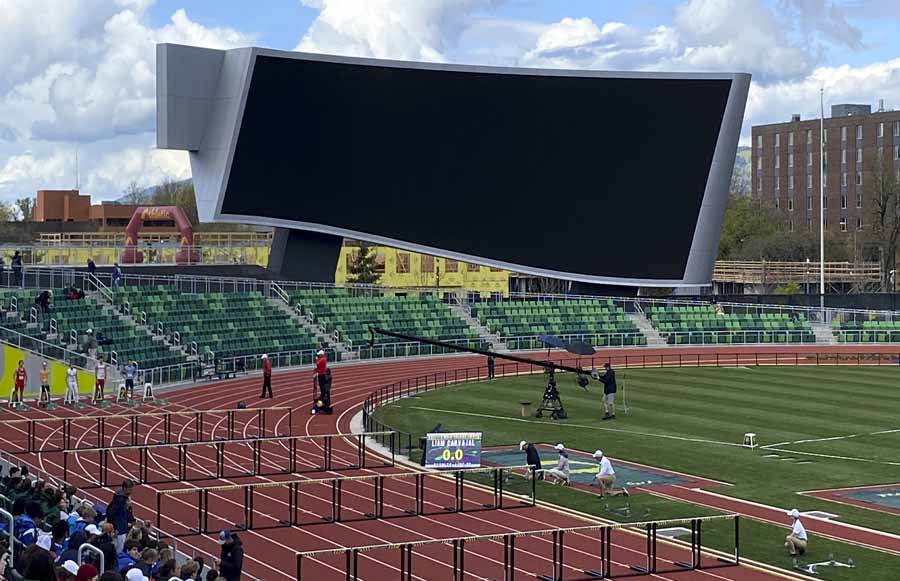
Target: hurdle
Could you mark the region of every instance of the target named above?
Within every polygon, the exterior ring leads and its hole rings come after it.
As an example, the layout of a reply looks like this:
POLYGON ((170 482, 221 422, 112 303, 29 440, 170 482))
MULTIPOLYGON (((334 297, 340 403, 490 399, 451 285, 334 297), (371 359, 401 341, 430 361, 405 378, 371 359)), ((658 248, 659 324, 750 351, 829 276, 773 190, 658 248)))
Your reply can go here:
POLYGON ((320 581, 324 572, 322 568, 304 573, 304 564, 312 561, 321 566, 344 571, 340 578, 357 581, 365 572, 360 565, 359 555, 363 553, 387 553, 385 561, 394 562, 399 551, 400 580, 411 581, 415 555, 429 551, 432 558, 452 565, 452 579, 464 579, 466 572, 465 559, 467 548, 479 543, 503 543, 503 562, 493 566, 498 569, 487 574, 481 569, 477 574, 483 577, 514 581, 516 574, 515 559, 518 552, 539 556, 539 551, 525 549, 521 546, 530 539, 540 537, 551 538, 551 553, 547 558, 551 563, 550 573, 529 572, 528 578, 534 576, 543 581, 564 581, 564 566, 581 569, 588 579, 608 579, 672 573, 693 570, 707 570, 740 565, 739 527, 740 517, 736 514, 723 515, 631 523, 586 525, 566 528, 552 528, 521 532, 475 535, 397 543, 389 543, 309 551, 296 553, 296 581, 320 581), (658 540, 656 532, 665 528, 691 526, 691 530, 700 530, 702 522, 733 522, 734 532, 734 547, 731 553, 701 546, 699 535, 691 535, 690 541, 678 539, 658 540), (593 537, 599 549, 595 554, 574 559, 567 564, 564 556, 565 538, 576 534, 593 537), (633 559, 634 547, 621 549, 623 562, 614 562, 613 554, 619 546, 612 541, 613 533, 634 538, 646 537, 645 562, 641 564, 630 564, 624 561, 633 559), (691 561, 664 559, 657 556, 657 544, 691 553, 691 561), (435 548, 451 549, 452 555, 435 555, 435 548), (589 568, 592 561, 597 568, 589 568))
POLYGON ((412 472, 304 479, 156 491, 156 527, 163 528, 163 515, 177 514, 182 515, 188 510, 180 505, 176 511, 164 505, 164 499, 175 497, 191 497, 181 503, 197 507, 194 527, 170 517, 165 517, 186 530, 180 533, 175 533, 170 523, 166 528, 175 536, 205 534, 226 528, 234 530, 253 530, 387 519, 436 514, 456 513, 531 507, 536 503, 536 481, 525 477, 531 470, 529 465, 520 466, 461 469, 450 472, 412 472), (453 502, 449 507, 441 503, 433 510, 426 508, 427 481, 453 485, 453 492, 434 492, 435 498, 440 494, 453 496, 453 502), (210 495, 216 496, 214 506, 240 505, 241 522, 233 522, 218 516, 211 527, 209 505, 210 495), (254 509, 254 503, 260 491, 269 493, 267 501, 277 497, 284 513, 274 514, 267 510, 263 515, 254 509), (490 490, 471 490, 472 498, 466 501, 463 483, 467 477, 484 475, 492 482, 490 490), (368 507, 356 517, 347 515, 345 498, 348 494, 367 498, 368 507), (519 475, 525 491, 521 493, 504 491, 505 481, 513 474, 519 475), (385 501, 385 483, 400 501, 385 501), (391 483, 405 482, 404 490, 391 490, 391 483), (300 514, 305 512, 308 517, 304 520, 300 514), (305 494, 309 502, 301 502, 305 494))
POLYGON ((103 488, 110 485, 109 466, 112 453, 136 452, 137 457, 130 459, 139 466, 136 473, 121 474, 139 484, 163 484, 255 476, 266 476, 355 469, 371 467, 392 467, 396 464, 394 454, 382 463, 373 466, 367 465, 367 450, 365 442, 368 437, 377 437, 390 433, 365 433, 361 434, 336 434, 289 436, 278 436, 164 444, 130 445, 101 448, 64 450, 62 456, 63 479, 81 489, 103 488), (70 479, 70 457, 96 454, 99 469, 82 482, 70 479), (176 462, 176 469, 169 477, 157 478, 151 477, 150 462, 154 451, 174 451, 178 458, 164 458, 176 462), (353 456, 353 460, 340 464, 335 460, 332 441, 336 438, 355 438, 356 452, 353 456), (306 442, 321 442, 321 463, 302 468, 297 460, 302 454, 299 444, 306 442), (206 454, 191 456, 190 452, 195 449, 208 450, 213 449, 212 457, 206 454), (225 468, 227 460, 238 466, 237 472, 228 473, 225 468), (203 460, 215 462, 215 467, 198 468, 203 460), (273 444, 277 454, 267 454, 264 444, 273 444), (264 459, 277 466, 273 469, 264 469, 264 459), (192 460, 198 466, 192 473, 187 469, 192 460), (238 453, 250 449, 250 459, 238 453), (229 453, 238 457, 229 457, 229 453), (272 455, 277 455, 273 462, 272 455))
MULTIPOLYGON (((238 427, 252 424, 261 436, 281 437, 293 435, 293 409, 285 406, 276 407, 221 410, 183 411, 52 418, 32 419, 19 419, 0 421, 0 426, 25 426, 25 441, 21 448, 10 450, 14 454, 36 454, 77 450, 92 451, 140 445, 141 420, 158 421, 161 428, 161 444, 193 443, 213 443, 221 440, 212 440, 205 437, 205 429, 218 422, 224 421, 227 440, 235 440, 238 427), (119 444, 107 437, 107 427, 119 421, 129 423, 127 441, 119 444), (91 445, 81 446, 72 437, 72 426, 82 427, 85 432, 92 430, 95 435, 91 445), (61 441, 55 444, 49 439, 38 444, 38 426, 52 433, 57 431, 61 441), (284 432, 276 432, 277 425, 285 420, 287 425, 284 432), (185 419, 182 425, 173 430, 173 419, 185 419), (192 423, 193 429, 179 431, 176 429, 192 423), (183 440, 178 437, 182 431, 187 437, 183 440)), ((15 446, 16 440, 9 441, 10 446, 15 446)))

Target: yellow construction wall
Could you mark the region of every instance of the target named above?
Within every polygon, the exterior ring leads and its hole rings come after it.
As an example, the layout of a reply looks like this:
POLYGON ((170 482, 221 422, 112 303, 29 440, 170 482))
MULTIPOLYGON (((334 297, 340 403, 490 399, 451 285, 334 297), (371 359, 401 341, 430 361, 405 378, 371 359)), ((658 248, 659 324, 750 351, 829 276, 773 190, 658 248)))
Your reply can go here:
MULTIPOLYGON (((101 246, 87 247, 67 246, 55 247, 50 246, 29 250, 32 256, 26 257, 25 264, 44 265, 64 265, 85 266, 89 257, 98 265, 111 265, 119 260, 122 250, 122 246, 101 246)), ((202 254, 202 262, 222 264, 243 264, 267 266, 270 250, 269 246, 251 246, 211 246, 197 247, 202 254)), ((178 248, 170 246, 162 247, 153 245, 154 263, 173 264, 178 248)), ((149 262, 146 245, 141 244, 138 249, 145 254, 144 262, 149 262)))
MULTIPOLYGON (((4 343, 0 352, 2 356, 0 363, 0 396, 4 401, 9 398, 14 382, 14 374, 20 360, 24 361, 28 377, 25 389, 25 400, 36 399, 40 392, 40 372, 41 364, 46 360, 50 362, 51 396, 65 396, 65 389, 67 365, 53 360, 48 360, 37 355, 4 343)), ((79 370, 77 376, 80 393, 88 395, 92 394, 95 381, 94 374, 79 370)))
MULTIPOLYGON (((434 268, 428 271, 427 259, 424 255, 388 247, 379 246, 374 248, 379 262, 383 261, 384 269, 379 281, 379 285, 393 287, 450 287, 461 288, 487 296, 491 293, 501 293, 507 297, 509 290, 509 271, 497 270, 484 266, 471 267, 466 263, 456 261, 456 272, 448 272, 448 259, 432 257, 434 268), (423 259, 426 263, 426 272, 422 272, 423 259), (407 262, 409 267, 405 268, 407 262)), ((347 282, 347 266, 352 257, 358 252, 358 248, 345 246, 341 251, 341 256, 337 266, 335 282, 341 284, 347 282)))

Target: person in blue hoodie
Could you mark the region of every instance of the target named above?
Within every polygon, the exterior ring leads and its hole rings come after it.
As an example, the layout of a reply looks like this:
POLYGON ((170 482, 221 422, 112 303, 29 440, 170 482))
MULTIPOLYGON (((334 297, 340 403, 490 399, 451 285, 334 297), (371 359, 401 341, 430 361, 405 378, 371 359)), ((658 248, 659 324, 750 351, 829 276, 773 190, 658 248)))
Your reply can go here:
POLYGON ((137 541, 129 540, 124 542, 124 550, 118 553, 118 570, 123 574, 129 569, 136 566, 140 560, 141 554, 140 544, 137 541))
POLYGON ((17 539, 26 547, 30 546, 36 542, 39 536, 42 531, 41 526, 44 517, 43 510, 38 502, 34 501, 28 501, 25 507, 25 513, 16 520, 14 534, 17 539))

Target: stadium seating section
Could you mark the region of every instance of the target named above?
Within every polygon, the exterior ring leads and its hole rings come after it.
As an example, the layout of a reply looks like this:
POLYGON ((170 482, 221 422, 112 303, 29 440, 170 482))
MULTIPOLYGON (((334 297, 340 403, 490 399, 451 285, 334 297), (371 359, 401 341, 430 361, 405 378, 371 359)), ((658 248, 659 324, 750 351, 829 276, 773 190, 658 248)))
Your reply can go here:
POLYGON ((611 299, 573 300, 509 301, 477 304, 472 307, 472 314, 493 333, 499 333, 510 349, 539 349, 544 346, 536 337, 540 335, 554 335, 570 341, 577 336, 582 340, 587 340, 597 347, 645 345, 646 339, 621 307, 616 306, 611 299))
POLYGON ((682 306, 650 307, 646 313, 652 324, 669 344, 731 344, 754 343, 815 343, 815 337, 805 316, 801 314, 793 321, 787 313, 737 314, 717 313, 715 306, 682 306))
POLYGON ((63 289, 54 289, 54 299, 51 313, 41 316, 38 325, 29 324, 31 308, 39 291, 35 289, 7 289, 0 292, 3 308, 9 312, 14 301, 17 305, 16 315, 6 313, 4 327, 75 351, 86 352, 86 332, 90 330, 112 340, 112 345, 98 346, 98 353, 106 354, 108 360, 114 351, 119 364, 123 364, 128 358, 133 358, 142 368, 146 368, 177 364, 186 360, 183 355, 171 350, 161 342, 153 340, 146 332, 139 330, 131 323, 118 317, 110 310, 106 310, 91 297, 70 301, 62 299, 63 289), (56 320, 56 333, 51 335, 51 320, 56 320), (77 343, 71 344, 71 331, 76 331, 77 343))
MULTIPOLYGON (((369 326, 381 327, 397 332, 439 341, 460 341, 473 346, 481 344, 478 334, 436 297, 430 295, 420 296, 354 296, 345 289, 329 289, 325 290, 299 290, 290 293, 292 303, 300 305, 302 312, 313 316, 316 323, 330 332, 337 331, 340 340, 362 348, 361 357, 366 358, 370 353, 366 346, 370 339, 369 326)), ((403 346, 397 355, 415 355, 442 351, 434 350, 429 346, 403 346)), ((396 343, 403 341, 383 336, 375 336, 375 342, 379 344, 396 343)), ((383 347, 375 351, 379 353, 384 351, 383 347)))
MULTIPOLYGON (((156 286, 152 287, 124 288, 118 292, 115 301, 120 304, 126 302, 130 305, 132 315, 139 318, 141 312, 147 312, 147 321, 155 331, 161 322, 164 335, 171 336, 178 332, 182 346, 196 342, 199 354, 204 357, 211 353, 218 358, 295 351, 310 351, 321 347, 316 338, 282 311, 274 307, 258 292, 187 294, 170 287, 156 286)), ((311 353, 306 358, 311 362, 311 353)))
POLYGON ((900 342, 900 322, 888 321, 845 321, 833 320, 832 325, 832 330, 840 343, 883 343, 900 342))

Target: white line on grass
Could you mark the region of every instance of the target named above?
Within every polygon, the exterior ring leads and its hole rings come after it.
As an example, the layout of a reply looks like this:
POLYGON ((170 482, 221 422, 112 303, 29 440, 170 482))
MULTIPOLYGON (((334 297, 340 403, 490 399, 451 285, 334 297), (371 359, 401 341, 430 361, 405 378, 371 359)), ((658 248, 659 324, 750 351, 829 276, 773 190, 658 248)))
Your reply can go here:
POLYGON ((861 433, 838 436, 788 441, 780 442, 766 445, 759 448, 764 449, 771 449, 787 445, 832 441, 845 440, 865 436, 886 435, 884 434, 900 433, 900 429, 888 429, 874 432, 861 433))
MULTIPOLYGON (((743 444, 738 443, 724 442, 698 438, 694 438, 629 430, 596 426, 565 423, 551 424, 560 427, 570 427, 629 434, 691 442, 711 444, 744 448, 743 444)), ((544 426, 552 425, 545 422, 540 421, 493 415, 433 408, 410 406, 408 409, 478 417, 516 422, 538 424, 544 426)))
POLYGON ((900 462, 883 461, 871 459, 836 455, 806 452, 788 449, 767 447, 766 449, 771 451, 815 457, 834 459, 877 464, 883 465, 900 466, 900 462))

